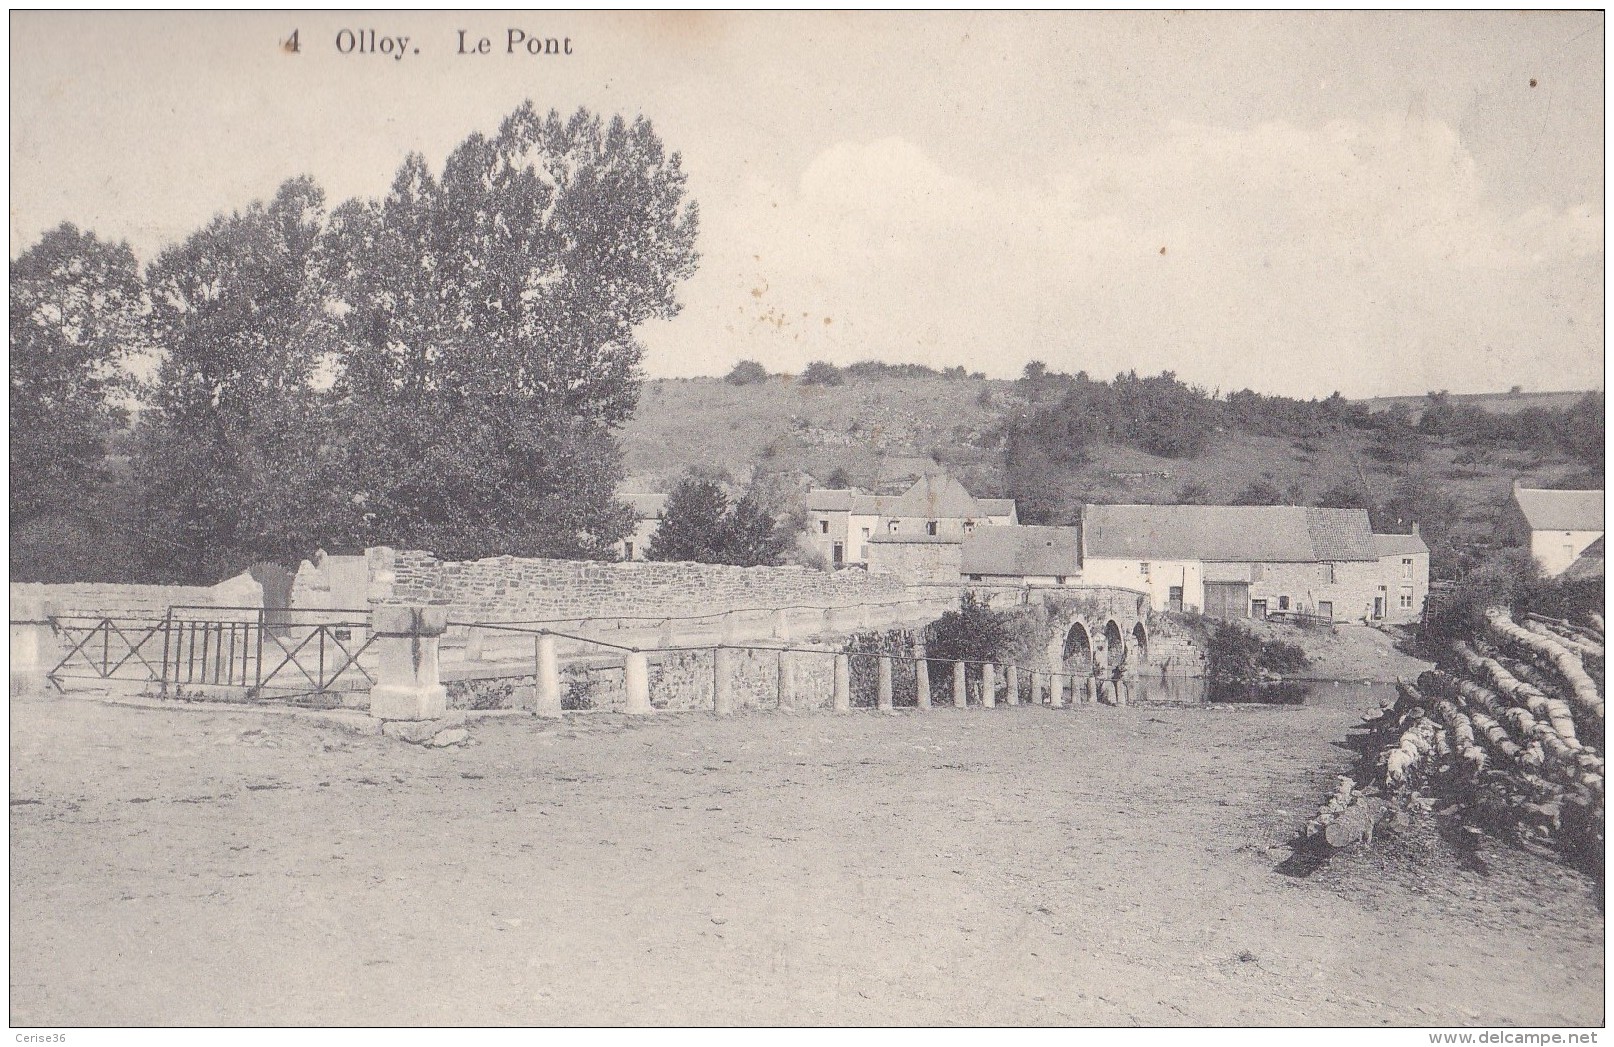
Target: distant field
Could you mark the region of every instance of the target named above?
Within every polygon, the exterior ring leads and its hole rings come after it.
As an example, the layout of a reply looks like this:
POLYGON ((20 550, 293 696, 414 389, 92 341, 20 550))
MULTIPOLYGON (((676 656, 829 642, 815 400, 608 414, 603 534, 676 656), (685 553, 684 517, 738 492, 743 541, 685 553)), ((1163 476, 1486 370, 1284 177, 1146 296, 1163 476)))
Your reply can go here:
MULTIPOLYGON (((891 377, 860 380, 836 387, 802 386, 787 378, 741 388, 714 378, 647 381, 636 418, 624 430, 628 470, 639 485, 666 490, 692 464, 721 466, 742 480, 760 460, 781 468, 806 470, 821 482, 837 467, 845 468, 855 483, 868 487, 942 463, 978 495, 1003 495, 1001 454, 988 438, 1005 411, 1019 409, 1014 383, 1000 380, 891 377)), ((1546 486, 1576 471, 1572 464, 1523 452, 1497 451, 1476 462, 1456 464, 1460 449, 1446 442, 1430 441, 1420 462, 1384 463, 1367 452, 1371 441, 1361 434, 1305 441, 1229 432, 1197 459, 1163 459, 1129 447, 1099 446, 1089 466, 1073 473, 1069 485, 1092 501, 1170 502, 1186 484, 1203 487, 1212 501, 1226 501, 1256 481, 1286 490, 1298 483, 1302 501, 1343 483, 1361 482, 1382 498, 1406 475, 1422 477, 1457 497, 1464 509, 1460 532, 1487 534, 1515 479, 1546 486)), ((1498 411, 1572 404, 1582 393, 1560 392, 1456 397, 1498 411)), ((1421 396, 1366 401, 1376 409, 1386 409, 1394 399, 1421 404, 1421 396)))
MULTIPOLYGON (((1587 392, 1580 391, 1462 394, 1450 394, 1452 403, 1478 407, 1492 413, 1511 414, 1530 408, 1559 409, 1570 407, 1587 392)), ((1396 403, 1402 403, 1416 414, 1420 414, 1426 402, 1426 396, 1408 396, 1371 398, 1363 401, 1372 412, 1387 410, 1396 403)))

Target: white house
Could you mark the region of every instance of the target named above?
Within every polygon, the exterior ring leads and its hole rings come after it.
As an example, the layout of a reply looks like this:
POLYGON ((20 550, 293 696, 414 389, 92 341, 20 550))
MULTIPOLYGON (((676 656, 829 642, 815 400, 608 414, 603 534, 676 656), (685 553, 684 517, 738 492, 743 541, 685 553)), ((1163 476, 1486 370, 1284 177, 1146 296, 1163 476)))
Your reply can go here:
POLYGON ((1600 490, 1561 490, 1524 488, 1516 482, 1512 492, 1512 500, 1503 518, 1502 528, 1504 537, 1513 544, 1527 547, 1548 576, 1560 576, 1595 542, 1604 535, 1604 492, 1600 490))

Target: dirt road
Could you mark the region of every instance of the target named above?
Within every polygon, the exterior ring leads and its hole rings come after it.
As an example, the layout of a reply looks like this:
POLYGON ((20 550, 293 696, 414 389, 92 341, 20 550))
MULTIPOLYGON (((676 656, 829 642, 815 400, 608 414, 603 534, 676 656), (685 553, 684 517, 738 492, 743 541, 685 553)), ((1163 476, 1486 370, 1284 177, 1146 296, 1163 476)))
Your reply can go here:
POLYGON ((1511 851, 1486 851, 1488 874, 1450 869, 1437 878, 1363 859, 1302 879, 1275 872, 1284 842, 1315 806, 1347 756, 1337 745, 1363 701, 1343 688, 1303 707, 1226 709, 1009 709, 880 714, 661 715, 639 723, 586 714, 557 727, 527 719, 480 722, 467 749, 429 750, 288 717, 116 707, 82 700, 13 699, 11 740, 11 1020, 14 1025, 732 1023, 1600 1025, 1603 926, 1589 881, 1511 851))

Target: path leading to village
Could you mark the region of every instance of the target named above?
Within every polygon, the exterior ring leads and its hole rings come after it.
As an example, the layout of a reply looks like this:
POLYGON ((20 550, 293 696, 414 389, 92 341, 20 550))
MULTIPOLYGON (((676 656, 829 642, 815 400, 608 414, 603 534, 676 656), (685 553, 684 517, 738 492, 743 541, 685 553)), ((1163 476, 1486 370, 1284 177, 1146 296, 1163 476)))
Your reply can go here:
POLYGON ((927 714, 659 715, 640 722, 584 713, 560 725, 510 718, 479 722, 469 749, 427 750, 290 716, 139 709, 64 698, 14 698, 11 731, 11 1020, 14 1025, 784 1023, 1594 1025, 1602 1023, 1602 918, 1590 880, 1492 844, 1468 867, 1391 850, 1337 860, 1306 879, 1276 871, 1288 841, 1349 759, 1341 743, 1364 698, 1342 687, 1303 707, 936 710, 927 714))

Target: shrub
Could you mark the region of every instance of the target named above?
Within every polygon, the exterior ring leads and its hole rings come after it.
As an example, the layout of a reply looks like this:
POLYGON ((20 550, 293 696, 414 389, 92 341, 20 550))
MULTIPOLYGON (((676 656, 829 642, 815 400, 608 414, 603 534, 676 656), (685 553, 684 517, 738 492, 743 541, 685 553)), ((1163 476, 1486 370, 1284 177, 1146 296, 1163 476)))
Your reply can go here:
POLYGON ((844 377, 841 371, 834 365, 825 361, 813 361, 807 365, 800 378, 800 382, 805 385, 838 386, 844 383, 844 377))
POLYGON ((752 360, 741 360, 735 364, 724 380, 728 383, 741 386, 766 382, 770 376, 765 367, 759 362, 752 360))
POLYGON ((1282 641, 1264 639, 1234 621, 1211 623, 1206 650, 1209 676, 1215 682, 1248 684, 1257 682, 1265 676, 1292 674, 1305 668, 1311 663, 1309 658, 1300 646, 1282 641))
POLYGON ((993 610, 972 592, 966 592, 961 599, 959 611, 947 611, 926 629, 927 652, 930 657, 952 661, 1001 661, 1010 645, 1010 630, 1007 615, 993 610))

